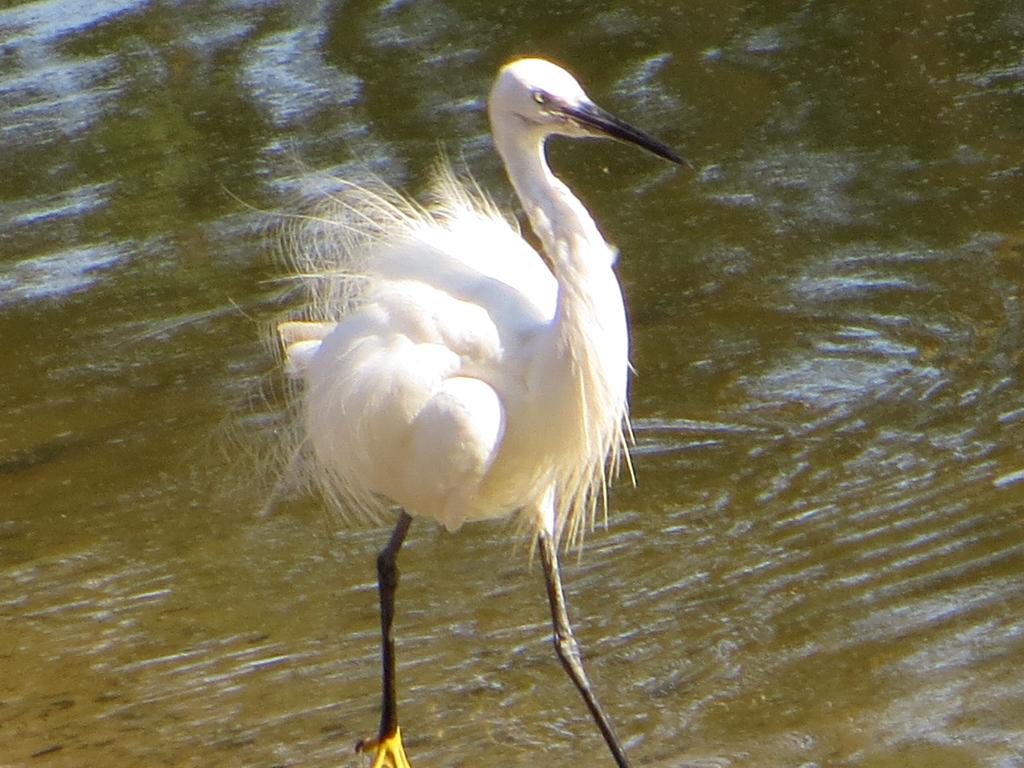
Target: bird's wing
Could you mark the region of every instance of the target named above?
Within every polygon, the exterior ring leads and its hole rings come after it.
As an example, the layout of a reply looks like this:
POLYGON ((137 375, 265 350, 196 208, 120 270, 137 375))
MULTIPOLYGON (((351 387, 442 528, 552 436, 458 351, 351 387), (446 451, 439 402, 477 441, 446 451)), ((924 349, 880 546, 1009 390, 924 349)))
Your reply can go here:
POLYGON ((454 529, 474 512, 474 494, 500 447, 506 417, 498 392, 484 378, 465 374, 468 367, 489 365, 501 355, 496 332, 484 309, 413 280, 379 281, 360 308, 336 325, 310 361, 306 377, 306 428, 319 468, 315 475, 329 480, 328 490, 341 500, 345 508, 373 512, 380 508, 374 499, 383 497, 415 514, 431 517, 454 529))
POLYGON ((522 355, 532 337, 553 321, 558 284, 540 257, 492 205, 442 171, 433 205, 423 209, 394 193, 353 189, 331 210, 312 218, 312 231, 296 241, 295 268, 310 289, 310 309, 304 322, 289 321, 278 326, 289 369, 305 378, 305 430, 318 465, 310 469, 341 506, 373 517, 382 510, 381 496, 454 529, 466 519, 511 511, 477 498, 477 489, 500 448, 506 426, 506 393, 523 378, 522 355))

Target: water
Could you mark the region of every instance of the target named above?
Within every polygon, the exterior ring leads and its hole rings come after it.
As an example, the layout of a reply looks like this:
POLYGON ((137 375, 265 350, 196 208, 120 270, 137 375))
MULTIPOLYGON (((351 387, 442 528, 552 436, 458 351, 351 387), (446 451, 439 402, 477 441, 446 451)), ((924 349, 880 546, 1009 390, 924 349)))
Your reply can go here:
MULTIPOLYGON (((337 175, 368 168, 396 184, 419 189, 440 142, 507 205, 513 201, 490 148, 481 102, 498 65, 518 53, 543 53, 571 66, 599 102, 683 150, 697 170, 683 173, 617 145, 560 142, 551 155, 618 247, 634 333, 637 490, 618 484, 609 521, 565 567, 569 597, 596 684, 638 766, 1024 766, 1024 430, 1022 285, 1024 281, 1024 14, 1016 2, 910 4, 861 8, 859 4, 564 4, 219 2, 199 6, 38 1, 0 9, 0 379, 0 765, 362 765, 351 745, 375 729, 379 694, 373 559, 386 530, 337 530, 312 499, 294 498, 266 517, 259 452, 242 446, 273 437, 275 365, 261 334, 288 301, 269 249, 272 210, 297 210, 337 175)), ((403 555, 398 629, 403 728, 416 765, 609 763, 602 744, 552 654, 540 575, 505 526, 478 524, 453 536, 418 524, 403 555)))

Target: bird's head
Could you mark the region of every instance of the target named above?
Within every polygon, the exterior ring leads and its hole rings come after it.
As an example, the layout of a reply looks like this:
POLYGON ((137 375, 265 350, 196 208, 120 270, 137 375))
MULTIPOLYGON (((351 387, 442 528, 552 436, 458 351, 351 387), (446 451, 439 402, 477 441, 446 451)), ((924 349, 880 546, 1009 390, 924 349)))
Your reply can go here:
POLYGON ((507 129, 546 135, 554 134, 575 137, 599 137, 612 138, 639 146, 678 165, 685 162, 668 146, 617 118, 594 104, 573 76, 557 65, 544 59, 525 58, 513 61, 501 69, 491 91, 489 102, 489 112, 493 130, 507 129))

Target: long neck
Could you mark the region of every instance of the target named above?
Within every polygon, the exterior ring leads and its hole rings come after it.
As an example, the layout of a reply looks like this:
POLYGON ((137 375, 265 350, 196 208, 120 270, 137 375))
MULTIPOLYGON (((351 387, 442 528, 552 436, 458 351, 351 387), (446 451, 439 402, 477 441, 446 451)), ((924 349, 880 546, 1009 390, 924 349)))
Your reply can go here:
MULTIPOLYGON (((555 323, 565 344, 582 348, 571 352, 585 356, 590 349, 599 357, 621 358, 621 363, 606 358, 597 362, 603 369, 596 372, 597 376, 607 376, 609 367, 626 366, 628 342, 620 287, 613 271, 615 252, 604 240, 583 204, 551 171, 546 161, 543 135, 526 131, 509 131, 495 124, 494 133, 497 148, 505 163, 508 174, 548 258, 559 286, 555 323)), ((617 387, 619 377, 616 371, 612 376, 617 387)))
POLYGON ((574 271, 608 268, 614 263, 614 254, 602 237, 585 207, 566 185, 551 172, 546 160, 543 136, 518 133, 510 136, 495 130, 496 144, 506 166, 507 172, 535 232, 539 238, 560 282, 570 276, 558 274, 564 270, 574 271))

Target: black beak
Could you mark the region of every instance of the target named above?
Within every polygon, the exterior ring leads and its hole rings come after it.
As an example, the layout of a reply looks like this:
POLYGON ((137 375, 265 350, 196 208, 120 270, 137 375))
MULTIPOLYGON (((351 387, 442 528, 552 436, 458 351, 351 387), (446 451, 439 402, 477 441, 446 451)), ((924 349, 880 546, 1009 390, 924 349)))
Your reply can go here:
POLYGON ((623 121, 592 103, 583 103, 578 105, 564 106, 561 111, 574 122, 597 135, 603 135, 638 146, 662 158, 679 165, 691 165, 665 144, 623 121))

